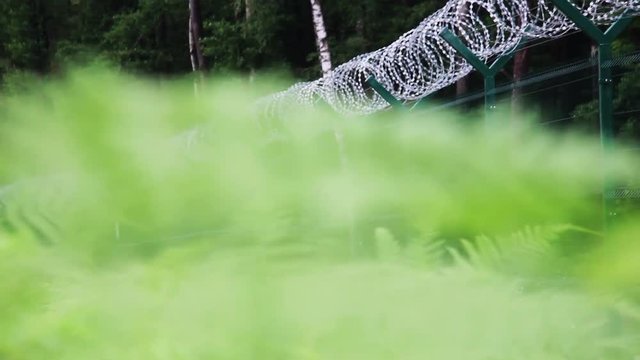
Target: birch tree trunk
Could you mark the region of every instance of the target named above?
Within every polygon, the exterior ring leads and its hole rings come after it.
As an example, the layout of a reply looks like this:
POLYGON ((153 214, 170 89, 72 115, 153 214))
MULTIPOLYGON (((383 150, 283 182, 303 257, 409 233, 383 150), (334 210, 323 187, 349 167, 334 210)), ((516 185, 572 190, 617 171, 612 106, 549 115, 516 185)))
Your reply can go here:
POLYGON ((324 76, 325 75, 330 72, 332 68, 331 56, 327 36, 327 32, 324 23, 324 19, 320 2, 320 0, 310 0, 313 20, 316 38, 316 44, 318 51, 321 68, 324 76))
POLYGON ((188 31, 189 39, 189 43, 190 57, 193 71, 196 72, 205 70, 205 61, 200 41, 201 37, 202 21, 200 13, 200 5, 199 0, 189 0, 189 33, 188 31))
MULTIPOLYGON (((332 64, 329 46, 327 38, 327 32, 324 23, 324 18, 321 7, 320 0, 310 0, 314 27, 316 38, 316 44, 323 76, 329 74, 332 69, 332 64)), ((353 199, 346 198, 345 203, 348 208, 347 213, 349 226, 347 231, 350 239, 350 244, 352 255, 358 254, 362 250, 363 245, 356 235, 356 224, 353 206, 353 199)), ((349 168, 349 163, 347 155, 343 131, 335 124, 333 130, 341 162, 342 171, 348 175, 350 173, 349 168)))
POLYGON ((200 13, 200 5, 199 0, 189 0, 189 22, 188 26, 189 48, 190 58, 193 71, 196 75, 194 79, 194 92, 197 97, 204 84, 204 79, 203 72, 205 69, 205 61, 200 41, 201 37, 202 21, 200 13))

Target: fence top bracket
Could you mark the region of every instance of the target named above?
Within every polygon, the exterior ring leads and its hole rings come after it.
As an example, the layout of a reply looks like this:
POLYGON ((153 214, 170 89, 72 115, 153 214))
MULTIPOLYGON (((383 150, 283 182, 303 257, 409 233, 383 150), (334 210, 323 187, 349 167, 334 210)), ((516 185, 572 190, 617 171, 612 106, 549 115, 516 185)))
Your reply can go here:
POLYGON ((405 109, 404 104, 390 93, 389 89, 388 91, 373 75, 366 79, 366 83, 368 84, 386 101, 395 109, 405 109))

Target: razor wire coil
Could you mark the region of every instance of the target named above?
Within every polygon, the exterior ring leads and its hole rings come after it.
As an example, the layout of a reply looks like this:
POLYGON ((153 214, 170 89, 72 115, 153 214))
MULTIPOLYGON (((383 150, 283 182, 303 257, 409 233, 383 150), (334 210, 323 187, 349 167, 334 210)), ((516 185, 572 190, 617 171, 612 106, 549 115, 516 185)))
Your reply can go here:
MULTIPOLYGON (((547 0, 450 0, 444 7, 425 19, 415 28, 404 34, 387 47, 359 56, 339 66, 319 80, 300 83, 262 100, 261 105, 266 111, 268 116, 274 116, 292 106, 312 106, 321 100, 340 113, 358 115, 370 114, 388 107, 388 103, 365 83, 372 76, 402 102, 418 100, 454 83, 471 72, 474 68, 438 35, 444 29, 448 29, 458 36, 472 52, 482 60, 487 60, 509 52, 523 39, 555 39, 576 31, 577 27, 547 0)), ((609 24, 623 16, 640 15, 640 0, 578 0, 573 3, 581 13, 595 23, 601 25, 609 24)))

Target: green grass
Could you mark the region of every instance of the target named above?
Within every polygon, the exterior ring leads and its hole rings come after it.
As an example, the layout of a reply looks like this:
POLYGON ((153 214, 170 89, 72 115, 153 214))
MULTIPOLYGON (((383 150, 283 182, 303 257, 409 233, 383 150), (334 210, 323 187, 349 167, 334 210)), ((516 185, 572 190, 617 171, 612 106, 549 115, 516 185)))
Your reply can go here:
POLYGON ((277 119, 264 119, 251 103, 271 89, 234 80, 209 79, 207 88, 196 97, 189 83, 160 84, 89 68, 0 100, 0 180, 19 185, 0 195, 8 210, 23 209, 34 224, 26 224, 7 212, 17 229, 1 228, 0 239, 0 359, 536 359, 632 359, 640 355, 640 270, 637 214, 628 211, 608 237, 601 236, 600 194, 603 171, 618 184, 636 184, 640 170, 637 159, 620 153, 603 163, 597 141, 569 134, 550 133, 504 114, 497 116, 497 126, 489 131, 479 122, 452 114, 382 114, 368 118, 345 118, 324 110, 293 109, 277 119), (32 233, 34 225, 51 236, 53 246, 42 246, 32 233), (190 142, 187 135, 175 136, 198 125, 198 141, 190 142), (343 135, 344 147, 337 146, 335 132, 343 135), (60 231, 52 231, 47 219, 53 219, 60 231))

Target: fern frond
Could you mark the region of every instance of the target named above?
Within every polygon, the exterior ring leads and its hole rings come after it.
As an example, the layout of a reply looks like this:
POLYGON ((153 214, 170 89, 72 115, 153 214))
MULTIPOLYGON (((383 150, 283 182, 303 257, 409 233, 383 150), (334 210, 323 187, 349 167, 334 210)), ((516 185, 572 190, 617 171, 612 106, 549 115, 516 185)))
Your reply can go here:
POLYGON ((464 256, 457 252, 450 252, 456 262, 466 261, 474 267, 498 270, 514 270, 518 269, 536 272, 542 272, 547 271, 546 265, 560 258, 558 242, 569 231, 587 232, 589 231, 572 225, 563 224, 561 225, 537 226, 528 226, 521 230, 505 236, 490 237, 485 235, 477 236, 473 241, 465 239, 461 240, 464 256))

